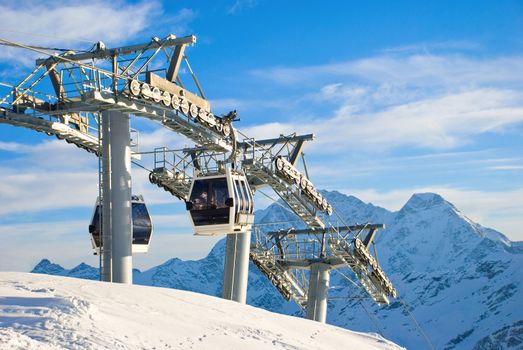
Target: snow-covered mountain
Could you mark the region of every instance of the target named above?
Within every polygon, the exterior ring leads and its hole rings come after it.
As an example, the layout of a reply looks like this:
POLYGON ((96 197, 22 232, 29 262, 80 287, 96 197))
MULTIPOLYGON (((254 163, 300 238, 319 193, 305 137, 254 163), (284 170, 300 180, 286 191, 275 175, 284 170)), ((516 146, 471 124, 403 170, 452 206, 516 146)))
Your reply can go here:
MULTIPOLYGON (((367 300, 350 299, 329 301, 328 323, 360 331, 381 333, 385 337, 411 349, 430 348, 416 324, 417 320, 436 349, 523 349, 523 242, 511 242, 502 234, 474 223, 452 205, 437 194, 426 193, 413 195, 400 211, 393 212, 336 192, 323 192, 328 200, 349 223, 385 223, 388 227, 377 236, 378 256, 384 270, 398 289, 401 297, 386 307, 377 307, 367 300)), ((225 243, 222 239, 205 258, 197 261, 183 261, 175 258, 144 272, 134 271, 135 283, 175 288, 220 296, 225 243)), ((300 316, 301 309, 281 297, 263 275, 251 266, 249 278, 248 303, 268 310, 300 316)), ((82 263, 69 271, 44 259, 32 272, 98 279, 98 270, 82 263)), ((337 273, 332 273, 330 296, 354 297, 362 294, 337 273)), ((293 219, 292 215, 277 205, 273 205, 256 213, 259 222, 273 222, 293 219)))
POLYGON ((126 350, 147 349, 199 349, 203 350, 226 349, 342 349, 375 350, 401 350, 398 346, 375 334, 362 334, 319 323, 278 314, 210 296, 183 291, 132 285, 113 284, 62 277, 1 272, 0 277, 0 345, 1 350, 118 349, 126 350))

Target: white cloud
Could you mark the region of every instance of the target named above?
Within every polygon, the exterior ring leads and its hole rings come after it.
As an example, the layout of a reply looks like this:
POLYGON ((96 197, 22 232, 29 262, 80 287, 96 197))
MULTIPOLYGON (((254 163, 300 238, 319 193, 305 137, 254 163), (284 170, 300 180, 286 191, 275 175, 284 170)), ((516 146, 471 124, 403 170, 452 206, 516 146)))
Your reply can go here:
POLYGON ((326 119, 321 118, 292 123, 272 123, 254 126, 246 130, 246 134, 261 138, 269 137, 283 133, 307 133, 313 130, 318 140, 310 147, 319 152, 329 152, 340 149, 390 149, 402 146, 413 146, 434 149, 450 149, 471 142, 475 136, 483 133, 504 131, 509 126, 523 122, 523 95, 517 91, 493 89, 479 89, 458 93, 434 97, 390 107, 378 112, 354 113, 350 105, 342 105, 333 117, 326 119))
POLYGON ((350 61, 312 66, 296 67, 278 67, 253 70, 251 73, 258 78, 282 84, 295 84, 301 82, 326 82, 335 78, 339 80, 348 78, 359 79, 364 82, 377 84, 390 83, 397 85, 407 84, 411 86, 434 87, 443 85, 448 87, 456 84, 460 87, 482 84, 515 82, 521 84, 523 77, 519 72, 523 71, 523 57, 517 56, 490 58, 483 59, 451 54, 441 55, 419 54, 405 55, 382 55, 350 61))
POLYGON ((467 41, 457 41, 453 41, 433 42, 425 42, 414 44, 393 47, 382 50, 382 52, 387 53, 417 53, 422 52, 426 54, 430 52, 451 51, 462 50, 460 51, 476 50, 481 48, 481 45, 473 42, 467 41))
POLYGON ((19 143, 13 142, 6 142, 0 141, 0 150, 4 151, 13 152, 25 152, 29 150, 30 146, 19 143))
POLYGON ((0 215, 3 216, 13 213, 24 213, 75 207, 89 206, 93 204, 97 194, 97 173, 93 172, 79 172, 43 171, 32 168, 29 172, 27 169, 19 170, 0 168, 0 175, 3 180, 0 184, 0 202, 9 204, 0 207, 0 215))
POLYGON ((523 165, 501 165, 499 166, 493 166, 486 168, 490 170, 505 171, 519 171, 523 170, 523 165))
POLYGON ((157 1, 145 2, 139 2, 135 4, 130 4, 119 1, 112 2, 100 0, 87 2, 78 1, 58 1, 50 3, 44 3, 36 1, 25 1, 21 4, 0 5, 0 13, 2 13, 2 29, 19 32, 34 33, 35 39, 41 44, 49 44, 59 42, 89 41, 94 43, 99 40, 118 41, 131 37, 143 29, 148 19, 161 5, 157 1), (25 24, 21 29, 20 23, 25 24))
POLYGON ((425 53, 412 53, 402 50, 395 54, 385 54, 344 62, 302 67, 279 67, 255 70, 251 73, 259 79, 279 84, 291 94, 300 91, 302 97, 294 100, 300 103, 292 108, 299 111, 292 120, 252 126, 246 131, 260 137, 296 131, 302 133, 315 132, 318 138, 313 147, 320 153, 338 149, 387 151, 404 146, 438 149, 451 149, 473 142, 479 134, 504 132, 523 122, 523 95, 520 91, 523 86, 523 57, 517 56, 482 58, 453 54, 432 55, 425 53), (312 110, 316 117, 302 116, 312 110))
MULTIPOLYGON (((147 30, 149 35, 163 33, 168 34, 165 30, 174 31, 174 34, 182 34, 187 28, 188 24, 197 16, 191 9, 183 8, 173 16, 166 16, 161 2, 157 0, 128 3, 121 0, 113 1, 97 0, 86 2, 81 0, 44 2, 33 0, 26 0, 17 2, 11 1, 0 4, 0 36, 19 43, 48 47, 89 49, 96 42, 103 41, 110 46, 120 45, 124 42, 147 30)), ((21 64, 27 66, 34 66, 34 58, 43 55, 23 50, 0 46, 0 60, 9 63, 16 61, 15 67, 21 64)))
POLYGON ((97 257, 93 256, 89 235, 87 231, 87 222, 79 219, 55 222, 21 223, 0 225, 0 235, 2 242, 0 249, 0 270, 7 271, 30 271, 41 259, 46 258, 70 268, 84 262, 97 266, 97 257))
POLYGON ((233 98, 224 98, 222 99, 214 99, 210 101, 212 108, 212 110, 216 113, 217 111, 221 111, 223 112, 238 109, 243 107, 246 103, 246 101, 241 100, 233 98))
MULTIPOLYGON (((0 207, 0 217, 18 213, 26 213, 75 207, 84 207, 91 208, 98 194, 98 160, 96 156, 63 141, 51 139, 37 144, 28 144, 9 142, 0 142, 0 149, 11 153, 15 156, 9 160, 4 160, 0 166, 0 176, 3 180, 0 184, 0 202, 10 204, 0 207)), ((143 194, 148 204, 167 204, 180 202, 166 191, 162 191, 149 183, 147 172, 138 167, 133 167, 132 173, 133 179, 133 193, 143 194)), ((150 168, 154 166, 152 157, 145 158, 140 163, 150 168)), ((152 132, 150 137, 162 142, 167 140, 152 132)))
POLYGON ((171 150, 176 149, 187 147, 191 147, 195 144, 185 137, 176 133, 166 128, 157 125, 155 129, 148 132, 140 132, 138 141, 139 143, 139 151, 152 151, 158 147, 166 147, 171 150))
MULTIPOLYGON (((28 223, 0 224, 0 237, 3 243, 0 247, 0 271, 30 271, 41 259, 46 258, 67 268, 72 268, 81 262, 85 262, 94 266, 98 266, 98 257, 94 256, 87 227, 90 216, 86 216, 85 220, 71 220, 47 221, 28 223)), ((169 259, 176 257, 183 259, 199 259, 204 257, 221 237, 208 237, 194 236, 186 214, 176 214, 172 215, 153 215, 154 232, 151 241, 149 254, 134 254, 133 259, 133 266, 142 270, 162 263, 169 259)))
POLYGON ((252 8, 257 5, 257 0, 235 0, 234 4, 228 9, 228 13, 230 14, 234 14, 243 10, 246 9, 252 8))

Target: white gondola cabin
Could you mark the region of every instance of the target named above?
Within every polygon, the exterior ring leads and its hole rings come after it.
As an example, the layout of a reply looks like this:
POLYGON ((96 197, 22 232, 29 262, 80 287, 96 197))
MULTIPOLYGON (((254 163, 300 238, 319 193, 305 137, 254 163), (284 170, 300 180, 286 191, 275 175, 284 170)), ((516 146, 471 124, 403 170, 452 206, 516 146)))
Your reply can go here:
MULTIPOLYGON (((142 196, 140 195, 133 195, 131 199, 132 209, 132 224, 133 230, 132 249, 132 253, 147 253, 149 246, 153 230, 152 221, 142 196)), ((100 253, 100 235, 103 234, 100 228, 101 222, 100 216, 102 211, 99 198, 97 198, 94 211, 91 222, 89 226, 89 232, 91 236, 91 242, 96 255, 100 253)))
POLYGON ((197 175, 192 183, 186 207, 189 212, 195 235, 219 235, 235 233, 242 233, 250 230, 254 220, 254 197, 245 175, 227 168, 225 174, 207 175, 197 175))

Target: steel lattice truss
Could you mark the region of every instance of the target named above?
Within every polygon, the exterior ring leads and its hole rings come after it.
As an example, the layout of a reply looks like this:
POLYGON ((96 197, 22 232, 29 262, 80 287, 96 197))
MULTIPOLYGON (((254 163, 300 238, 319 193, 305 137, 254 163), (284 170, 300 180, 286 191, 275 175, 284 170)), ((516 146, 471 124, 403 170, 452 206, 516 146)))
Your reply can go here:
MULTIPOLYGON (((195 36, 177 38, 172 34, 164 39, 153 38, 149 43, 110 49, 100 42, 90 52, 67 52, 60 55, 46 53, 47 57, 36 61, 36 68, 17 85, 0 83, 0 122, 27 128, 52 135, 98 155, 101 143, 98 129, 102 110, 115 110, 152 120, 194 142, 194 147, 177 150, 160 147, 145 153, 155 156, 152 166, 142 166, 150 171, 149 180, 181 200, 187 199, 194 173, 220 173, 227 164, 243 169, 253 190, 271 187, 305 225, 306 232, 257 232, 250 256, 255 265, 266 275, 285 298, 294 300, 303 307, 307 302, 306 268, 311 262, 321 259, 336 268, 348 267, 370 296, 378 303, 389 303, 388 296, 396 297, 396 292, 368 249, 378 227, 371 226, 346 228, 334 214, 333 208, 309 180, 302 152, 305 142, 313 140, 313 135, 288 135, 266 140, 254 140, 233 127, 236 112, 221 116, 214 115, 210 102, 206 98, 185 54, 186 48, 196 42, 195 36), (180 74, 181 66, 191 75, 189 81, 183 82, 180 74), (356 232, 369 231, 369 240, 362 242, 356 232), (297 169, 301 160, 305 173, 297 169)), ((0 44, 24 47, 4 40, 0 44)))

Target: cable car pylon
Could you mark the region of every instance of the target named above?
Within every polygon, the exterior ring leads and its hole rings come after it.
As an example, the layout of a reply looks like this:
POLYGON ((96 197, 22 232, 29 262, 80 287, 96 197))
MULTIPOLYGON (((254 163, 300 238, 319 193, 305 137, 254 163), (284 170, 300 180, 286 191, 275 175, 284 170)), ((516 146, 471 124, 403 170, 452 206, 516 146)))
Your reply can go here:
POLYGON ((363 228, 356 233, 344 231, 343 221, 309 178, 302 151, 304 143, 313 140, 313 135, 281 135, 273 139, 257 140, 241 133, 234 125, 236 111, 220 116, 212 111, 211 104, 205 97, 185 54, 186 48, 196 42, 196 36, 180 37, 170 35, 163 39, 153 38, 146 43, 109 49, 100 41, 89 51, 78 53, 71 51, 58 54, 0 39, 0 44, 29 49, 47 55, 36 61, 37 68, 16 86, 0 83, 0 114, 0 122, 44 132, 102 156, 102 179, 103 223, 110 226, 110 249, 103 254, 103 268, 108 270, 112 261, 112 281, 132 284, 132 249, 130 116, 147 118, 194 142, 194 147, 170 151, 164 147, 154 150, 155 163, 149 177, 150 181, 186 202, 196 235, 227 234, 227 254, 225 264, 224 297, 245 303, 247 283, 248 258, 264 273, 284 297, 295 300, 299 305, 310 309, 310 318, 323 321, 330 271, 342 267, 348 267, 376 303, 387 303, 395 294, 394 288, 368 249, 371 239, 358 240, 363 228), (307 233, 280 236, 257 232, 251 243, 251 228, 254 210, 252 193, 264 187, 270 187, 303 223, 307 233), (197 209, 199 204, 191 195, 197 183, 212 176, 226 177, 228 195, 220 199, 208 195, 206 209, 197 209), (185 64, 197 92, 192 92, 186 81, 182 84, 181 64, 185 64), (42 82, 48 76, 53 91, 42 93, 34 89, 50 85, 42 82), (156 163, 156 157, 172 156, 172 162, 156 163), (238 184, 229 185, 233 172, 239 176, 238 184), (300 243, 294 237, 308 237, 300 243), (293 254, 307 257, 293 260, 293 254), (300 158, 305 172, 299 171, 300 158), (112 69, 106 69, 108 60, 112 69), (169 67, 164 67, 166 57, 169 67), (102 121, 109 120, 110 127, 102 121))

